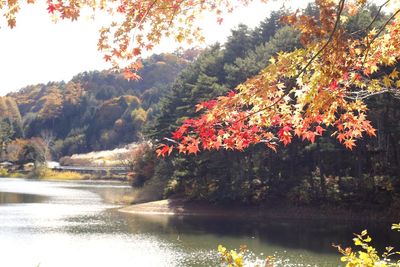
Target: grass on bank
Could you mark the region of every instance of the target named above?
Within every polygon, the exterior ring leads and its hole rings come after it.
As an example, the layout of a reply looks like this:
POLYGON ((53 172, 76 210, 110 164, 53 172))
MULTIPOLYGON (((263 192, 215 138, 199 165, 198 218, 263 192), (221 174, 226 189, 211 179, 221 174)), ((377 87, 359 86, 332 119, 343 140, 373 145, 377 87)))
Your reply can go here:
POLYGON ((25 178, 27 177, 26 174, 25 174, 18 172, 11 172, 13 173, 9 173, 6 177, 13 178, 25 178))
POLYGON ((24 174, 19 172, 8 172, 6 169, 0 168, 0 177, 15 178, 25 178, 28 177, 24 174))
POLYGON ((9 177, 9 174, 7 170, 2 168, 0 168, 0 177, 9 177))
POLYGON ((11 178, 25 178, 32 179, 55 180, 84 180, 105 179, 109 179, 122 180, 127 179, 125 175, 112 174, 108 173, 105 175, 99 175, 99 176, 91 174, 82 174, 78 172, 70 171, 58 171, 54 170, 44 167, 38 167, 36 170, 34 169, 28 172, 9 171, 6 169, 0 167, 0 177, 11 178))
POLYGON ((56 171, 43 167, 34 170, 28 174, 24 174, 19 172, 10 172, 5 169, 0 168, 0 177, 19 178, 34 178, 50 180, 80 180, 89 178, 91 178, 86 176, 88 175, 83 175, 79 173, 70 171, 56 171))
POLYGON ((81 180, 85 178, 85 176, 79 173, 70 171, 56 171, 46 168, 43 167, 38 169, 31 174, 32 177, 35 178, 50 180, 81 180))

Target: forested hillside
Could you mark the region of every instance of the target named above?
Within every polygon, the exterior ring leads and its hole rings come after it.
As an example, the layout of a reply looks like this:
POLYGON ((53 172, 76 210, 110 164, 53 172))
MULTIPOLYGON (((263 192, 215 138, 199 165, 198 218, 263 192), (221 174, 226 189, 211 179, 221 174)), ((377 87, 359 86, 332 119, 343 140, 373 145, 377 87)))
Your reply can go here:
POLYGON ((40 137, 51 143, 53 158, 96 150, 108 149, 140 140, 142 136, 142 126, 148 122, 152 121, 159 108, 158 103, 160 98, 166 94, 170 85, 181 71, 192 60, 197 56, 197 50, 191 50, 178 54, 168 54, 154 55, 144 61, 140 74, 142 79, 137 81, 127 80, 120 74, 109 71, 86 72, 77 75, 67 82, 52 82, 28 86, 16 92, 0 98, 0 112, 2 120, 2 137, 6 143, 17 138, 24 139, 35 137, 40 137))

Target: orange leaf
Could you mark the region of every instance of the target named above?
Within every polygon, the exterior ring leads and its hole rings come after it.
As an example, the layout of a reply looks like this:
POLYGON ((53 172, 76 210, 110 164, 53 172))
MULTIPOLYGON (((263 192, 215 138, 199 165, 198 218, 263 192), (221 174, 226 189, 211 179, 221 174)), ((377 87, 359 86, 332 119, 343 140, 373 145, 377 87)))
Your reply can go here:
POLYGON ((135 48, 134 48, 132 52, 134 56, 137 56, 141 54, 141 49, 137 47, 135 48))
POLYGON ((139 80, 141 77, 136 73, 127 68, 128 69, 125 69, 123 74, 125 78, 129 80, 131 79, 135 80, 139 80))
POLYGON ((194 153, 192 154, 197 154, 199 150, 198 145, 194 143, 192 143, 187 146, 187 150, 189 154, 194 153))
POLYGON ((344 141, 344 143, 345 147, 351 150, 352 150, 355 145, 355 141, 352 139, 348 139, 344 141))

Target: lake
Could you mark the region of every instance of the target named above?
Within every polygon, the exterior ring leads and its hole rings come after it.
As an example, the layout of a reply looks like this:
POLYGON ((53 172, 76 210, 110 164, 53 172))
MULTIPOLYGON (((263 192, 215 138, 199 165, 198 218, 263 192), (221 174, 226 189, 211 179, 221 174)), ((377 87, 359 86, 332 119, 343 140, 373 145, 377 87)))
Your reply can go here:
POLYGON ((258 220, 201 217, 197 216, 178 217, 155 215, 133 215, 118 212, 119 206, 106 201, 101 197, 122 194, 132 189, 126 184, 118 182, 98 182, 87 181, 61 182, 0 178, 0 266, 49 267, 60 267, 163 266, 218 266, 220 262, 216 250, 218 244, 222 244, 229 248, 236 248, 245 243, 253 253, 249 256, 253 262, 268 255, 274 255, 279 266, 340 266, 339 256, 332 244, 350 244, 353 232, 360 232, 367 227, 380 245, 399 243, 399 236, 390 232, 390 223, 346 223, 340 220, 334 221, 294 220, 258 220))

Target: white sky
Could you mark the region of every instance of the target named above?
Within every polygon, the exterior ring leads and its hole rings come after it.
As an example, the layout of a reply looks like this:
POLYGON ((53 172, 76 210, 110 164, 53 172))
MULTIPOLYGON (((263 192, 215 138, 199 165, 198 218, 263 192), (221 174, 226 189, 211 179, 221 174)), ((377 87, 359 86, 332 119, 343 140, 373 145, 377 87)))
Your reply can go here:
MULTIPOLYGON (((17 27, 11 30, 5 26, 5 20, 1 17, 0 26, 0 95, 4 95, 9 92, 31 84, 44 83, 51 81, 67 81, 80 72, 94 70, 102 70, 111 67, 103 61, 101 53, 97 51, 98 29, 105 24, 104 20, 98 19, 91 21, 84 19, 75 22, 61 21, 56 24, 52 23, 44 5, 29 5, 22 9, 17 18, 17 27)), ((215 17, 209 18, 205 17, 201 18, 201 24, 203 28, 207 44, 211 44, 217 41, 223 42, 230 33, 230 29, 241 23, 247 24, 251 27, 257 26, 259 22, 269 15, 272 10, 276 10, 282 7, 282 1, 271 1, 268 5, 255 1, 247 7, 238 9, 225 18, 222 26, 216 23, 215 17)), ((174 51, 177 46, 170 41, 166 41, 156 48, 154 52, 174 51)), ((308 1, 290 1, 298 4, 294 7, 305 6, 308 1)))

